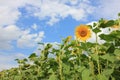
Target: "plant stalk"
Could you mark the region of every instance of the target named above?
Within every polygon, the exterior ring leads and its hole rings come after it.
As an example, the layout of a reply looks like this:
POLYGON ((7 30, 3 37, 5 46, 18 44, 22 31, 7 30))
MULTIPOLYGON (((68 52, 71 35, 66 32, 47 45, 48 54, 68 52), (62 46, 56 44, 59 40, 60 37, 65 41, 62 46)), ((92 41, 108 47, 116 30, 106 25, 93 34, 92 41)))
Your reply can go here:
POLYGON ((95 46, 96 50, 96 53, 98 57, 97 63, 98 69, 98 74, 100 74, 100 64, 99 60, 98 47, 98 37, 96 32, 96 48, 95 46))
POLYGON ((63 80, 63 76, 62 69, 62 63, 60 55, 59 56, 59 70, 60 80, 63 80))

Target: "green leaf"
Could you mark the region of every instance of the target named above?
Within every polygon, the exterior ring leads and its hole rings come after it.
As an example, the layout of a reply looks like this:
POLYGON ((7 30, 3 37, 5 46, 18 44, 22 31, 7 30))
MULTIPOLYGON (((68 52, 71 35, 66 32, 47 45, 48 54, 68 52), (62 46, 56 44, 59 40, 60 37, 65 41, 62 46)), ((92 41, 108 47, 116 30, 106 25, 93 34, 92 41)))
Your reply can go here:
POLYGON ((111 41, 111 37, 107 37, 109 36, 105 34, 100 34, 99 36, 102 40, 111 41))
POLYGON ((97 24, 98 23, 93 23, 93 27, 95 27, 97 24))
POLYGON ((115 49, 114 53, 116 56, 120 56, 120 49, 115 49))
POLYGON ((118 13, 119 18, 120 17, 120 13, 118 13))
MULTIPOLYGON (((79 48, 87 51, 87 43, 81 42, 81 46, 79 46, 79 48)), ((88 44, 89 44, 89 43, 88 42, 88 44)))
POLYGON ((89 69, 85 69, 82 73, 82 80, 92 80, 92 77, 90 77, 90 73, 91 73, 89 69))
POLYGON ((52 46, 52 44, 47 44, 45 48, 48 49, 50 49, 52 46))
POLYGON ((118 43, 120 39, 120 31, 116 30, 117 31, 114 31, 109 34, 100 34, 99 36, 100 38, 109 42, 109 41, 113 41, 117 40, 118 43))
POLYGON ((49 78, 48 80, 57 80, 56 75, 54 74, 52 74, 49 78))
POLYGON ((114 55, 106 54, 102 56, 99 56, 103 59, 105 59, 113 63, 115 60, 115 56, 114 55))
POLYGON ((53 72, 52 68, 48 70, 48 73, 53 73, 53 72))
POLYGON ((102 74, 98 74, 97 76, 97 80, 109 80, 106 76, 102 74))
POLYGON ((107 27, 115 25, 114 24, 114 20, 109 20, 106 24, 107 27))
POLYGON ((120 47, 120 39, 116 39, 115 42, 115 46, 116 46, 120 47))
POLYGON ((44 43, 38 42, 39 45, 44 45, 44 43))
POLYGON ((111 69, 105 69, 101 74, 105 75, 110 77, 110 76, 113 72, 115 70, 111 69))
POLYGON ((33 58, 37 57, 36 53, 32 53, 28 58, 32 59, 33 58))
POLYGON ((16 75, 15 77, 14 75, 14 80, 20 80, 21 78, 21 76, 16 75))
POLYGON ((110 36, 112 36, 114 38, 119 39, 120 37, 120 31, 118 30, 114 31, 113 30, 110 34, 110 36))
POLYGON ((110 20, 106 22, 104 21, 106 20, 101 20, 100 23, 99 27, 104 28, 112 26, 116 23, 115 22, 114 20, 110 20))
POLYGON ((114 53, 115 47, 112 43, 108 49, 107 49, 106 53, 114 53))
POLYGON ((88 48, 95 47, 96 43, 86 42, 87 49, 88 48))
POLYGON ((70 72, 70 66, 67 64, 63 63, 62 66, 63 64, 63 71, 65 74, 69 74, 70 72))
POLYGON ((80 66, 77 70, 78 72, 82 72, 85 68, 85 66, 80 66))
POLYGON ((115 40, 115 36, 117 35, 104 34, 100 34, 99 36, 102 40, 109 41, 114 41, 115 40))
POLYGON ((99 56, 96 54, 91 54, 91 56, 96 62, 98 60, 99 56))
POLYGON ((98 28, 96 28, 92 30, 94 33, 98 33, 102 31, 98 28))
POLYGON ((27 58, 23 59, 25 62, 29 60, 25 59, 27 58))
POLYGON ((112 80, 115 80, 114 76, 113 78, 112 76, 112 80))

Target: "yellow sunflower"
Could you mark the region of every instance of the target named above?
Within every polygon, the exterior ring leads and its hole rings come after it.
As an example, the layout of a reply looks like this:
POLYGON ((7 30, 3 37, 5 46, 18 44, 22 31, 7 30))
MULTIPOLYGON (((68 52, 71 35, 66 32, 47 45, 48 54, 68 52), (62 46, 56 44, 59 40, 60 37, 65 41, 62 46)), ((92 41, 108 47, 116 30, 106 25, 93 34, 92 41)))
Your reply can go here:
POLYGON ((77 27, 76 26, 75 33, 76 39, 80 40, 85 41, 91 37, 91 32, 89 26, 85 25, 81 25, 77 27))

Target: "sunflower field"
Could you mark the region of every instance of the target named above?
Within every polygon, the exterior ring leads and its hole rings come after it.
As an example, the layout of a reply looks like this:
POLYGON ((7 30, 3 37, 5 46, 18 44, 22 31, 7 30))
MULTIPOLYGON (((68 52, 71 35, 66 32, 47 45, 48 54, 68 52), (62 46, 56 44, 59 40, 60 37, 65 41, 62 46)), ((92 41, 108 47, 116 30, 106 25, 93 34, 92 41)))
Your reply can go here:
POLYGON ((120 13, 118 16, 118 19, 113 20, 109 20, 101 19, 97 22, 96 22, 91 25, 82 24, 76 27, 75 30, 75 39, 72 38, 72 36, 68 36, 68 37, 62 40, 60 44, 56 44, 57 46, 58 47, 54 47, 52 44, 48 43, 47 44, 43 43, 40 43, 38 44, 44 46, 44 49, 40 49, 40 55, 35 54, 37 53, 32 53, 28 58, 22 59, 16 59, 19 65, 18 67, 9 69, 8 70, 4 70, 0 72, 0 80, 120 80, 120 13), (89 39, 94 33, 95 41, 92 42, 88 41, 89 39), (108 29, 109 32, 107 34, 101 31, 105 29, 108 29), (48 55, 53 55, 52 57, 48 55), (99 41, 102 40, 102 42, 99 41))

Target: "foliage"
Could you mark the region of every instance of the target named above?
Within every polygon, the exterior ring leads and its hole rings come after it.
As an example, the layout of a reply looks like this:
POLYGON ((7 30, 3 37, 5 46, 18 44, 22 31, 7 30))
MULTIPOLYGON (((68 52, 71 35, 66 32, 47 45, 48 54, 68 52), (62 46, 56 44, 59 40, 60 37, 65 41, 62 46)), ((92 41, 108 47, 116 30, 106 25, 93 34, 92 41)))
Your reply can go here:
POLYGON ((12 68, 8 70, 4 70, 0 72, 0 80, 120 80, 120 19, 112 20, 106 20, 102 19, 100 20, 92 26, 93 25, 88 25, 92 27, 91 28, 92 32, 96 34, 96 42, 83 42, 76 40, 70 38, 72 37, 68 36, 65 40, 64 38, 60 44, 55 44, 59 47, 58 48, 54 48, 52 44, 48 43, 49 44, 43 44, 45 43, 38 44, 44 46, 44 48, 45 49, 41 50, 40 55, 35 54, 37 53, 32 53, 28 58, 20 60, 18 59, 15 60, 19 63, 19 67, 15 68, 12 68), (109 34, 101 33, 101 29, 106 29, 104 28, 108 28, 110 29, 110 33, 109 34), (98 36, 99 36, 101 40, 104 40, 104 43, 99 43, 98 36), (116 29, 115 29, 111 26, 113 26, 116 25, 119 27, 116 29), (54 55, 54 57, 50 57, 47 55, 52 54, 54 55))

